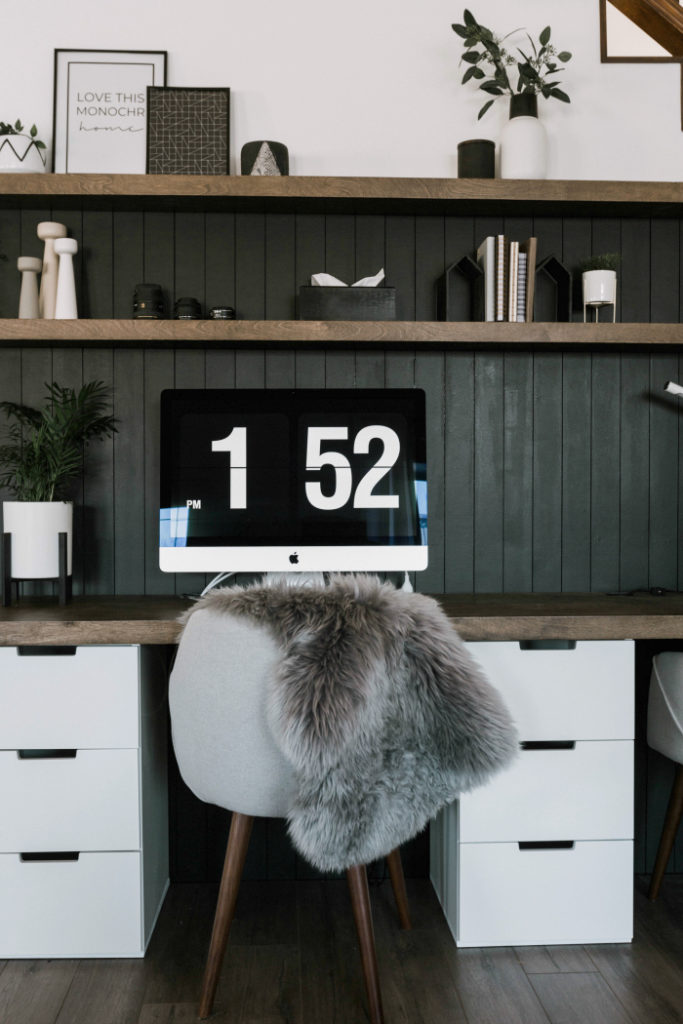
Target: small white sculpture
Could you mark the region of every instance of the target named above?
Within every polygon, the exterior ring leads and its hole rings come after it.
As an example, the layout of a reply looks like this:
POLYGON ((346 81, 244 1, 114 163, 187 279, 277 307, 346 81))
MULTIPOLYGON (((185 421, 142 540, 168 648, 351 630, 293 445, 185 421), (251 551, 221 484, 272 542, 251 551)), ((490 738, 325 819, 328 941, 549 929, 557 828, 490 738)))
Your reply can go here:
POLYGON ((45 242, 45 246, 39 296, 39 316, 46 319, 53 319, 54 315, 57 289, 58 265, 58 258, 54 250, 54 240, 67 236, 67 229, 65 225, 54 222, 40 222, 37 226, 37 236, 45 242))
POLYGON ((39 318, 39 293, 37 276, 42 268, 42 259, 24 256, 17 259, 17 268, 22 275, 19 302, 18 318, 39 318))
POLYGON ((73 259, 78 250, 78 244, 75 238, 57 238, 54 243, 54 249, 59 258, 59 267, 54 319, 78 319, 73 259))

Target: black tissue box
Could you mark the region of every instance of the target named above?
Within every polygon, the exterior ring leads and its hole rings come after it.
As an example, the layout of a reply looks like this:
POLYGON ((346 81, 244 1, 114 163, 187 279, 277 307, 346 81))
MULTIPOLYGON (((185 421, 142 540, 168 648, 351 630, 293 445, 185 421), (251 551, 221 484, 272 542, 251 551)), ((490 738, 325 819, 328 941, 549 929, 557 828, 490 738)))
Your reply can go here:
POLYGON ((300 286, 298 314, 300 320, 373 320, 380 321, 396 319, 396 288, 381 286, 377 287, 319 286, 300 286))

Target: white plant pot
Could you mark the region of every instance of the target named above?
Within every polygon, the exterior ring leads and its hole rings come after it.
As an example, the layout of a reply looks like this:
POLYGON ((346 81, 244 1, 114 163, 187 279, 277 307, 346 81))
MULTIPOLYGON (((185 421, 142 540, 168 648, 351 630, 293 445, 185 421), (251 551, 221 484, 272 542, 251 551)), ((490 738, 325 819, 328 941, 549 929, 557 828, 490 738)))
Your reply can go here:
POLYGON ((38 148, 31 137, 19 134, 15 135, 0 136, 0 173, 36 173, 45 172, 47 163, 46 150, 38 148))
POLYGON ((615 270, 594 270, 583 272, 582 277, 583 311, 583 320, 587 322, 587 310, 592 307, 595 311, 595 322, 599 319, 598 308, 608 305, 612 305, 612 322, 616 321, 616 307, 617 275, 615 270))
POLYGON ((583 301, 585 305, 601 305, 614 304, 616 300, 617 274, 615 270, 594 270, 582 272, 583 301))
POLYGON ((51 579, 59 576, 59 532, 67 533, 67 575, 72 575, 73 504, 69 502, 35 502, 3 501, 3 531, 11 534, 11 576, 16 579, 51 579))

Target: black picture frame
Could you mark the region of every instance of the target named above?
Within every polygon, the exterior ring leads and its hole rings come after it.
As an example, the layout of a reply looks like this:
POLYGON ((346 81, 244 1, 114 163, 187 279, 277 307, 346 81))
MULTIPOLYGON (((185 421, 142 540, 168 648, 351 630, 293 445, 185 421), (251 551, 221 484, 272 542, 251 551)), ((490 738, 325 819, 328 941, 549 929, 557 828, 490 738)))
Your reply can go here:
POLYGON ((148 85, 166 85, 167 51, 76 49, 54 49, 53 136, 52 171, 59 173, 144 173, 146 161, 146 90, 148 85))
POLYGON ((229 175, 230 113, 230 88, 168 87, 147 87, 147 148, 146 169, 148 174, 182 174, 229 175))

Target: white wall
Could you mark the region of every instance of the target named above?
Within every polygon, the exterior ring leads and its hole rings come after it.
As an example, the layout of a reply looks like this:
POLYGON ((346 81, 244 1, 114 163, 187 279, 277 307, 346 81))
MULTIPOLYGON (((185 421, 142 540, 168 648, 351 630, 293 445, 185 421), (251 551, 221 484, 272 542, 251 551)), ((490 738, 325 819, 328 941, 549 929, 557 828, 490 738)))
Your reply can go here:
MULTIPOLYGON (((232 91, 232 170, 238 169, 240 147, 251 139, 272 138, 288 144, 292 174, 411 176, 454 176, 457 142, 468 137, 498 137, 508 106, 502 98, 479 124, 475 119, 484 95, 471 84, 461 86, 461 42, 449 26, 462 18, 462 5, 442 0, 345 0, 337 5, 320 0, 119 0, 111 6, 88 0, 32 0, 19 4, 3 0, 2 27, 6 44, 0 64, 0 119, 36 123, 47 142, 52 132, 53 48, 164 49, 168 51, 168 85, 229 86, 232 91)), ((680 180, 683 163, 679 65, 600 64, 598 0, 470 0, 476 17, 500 35, 522 26, 535 37, 550 22, 557 45, 574 53, 563 81, 572 105, 541 100, 541 115, 551 140, 550 178, 680 180)))

